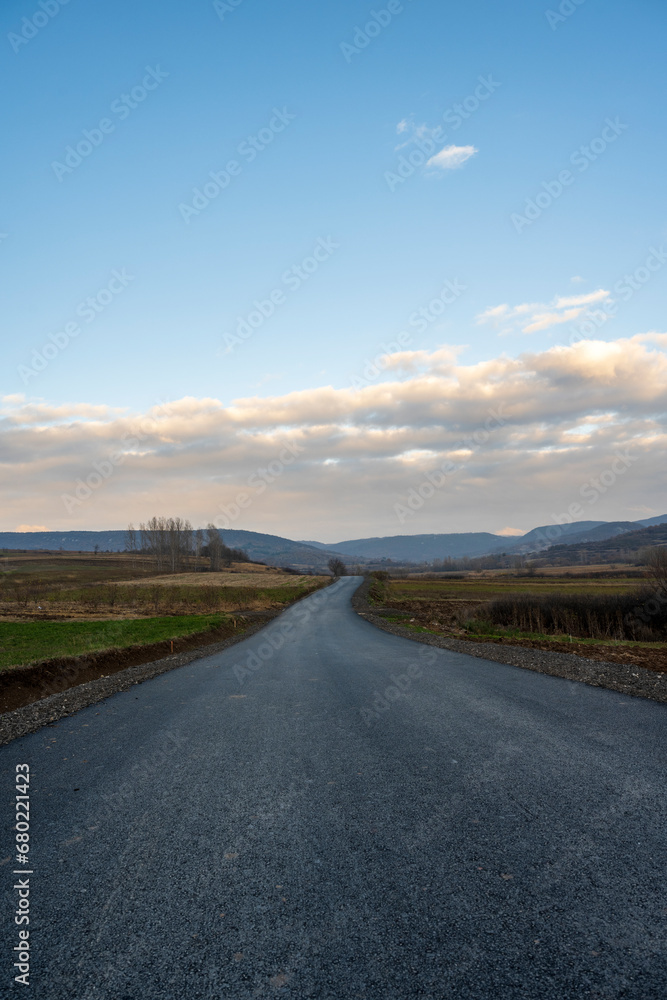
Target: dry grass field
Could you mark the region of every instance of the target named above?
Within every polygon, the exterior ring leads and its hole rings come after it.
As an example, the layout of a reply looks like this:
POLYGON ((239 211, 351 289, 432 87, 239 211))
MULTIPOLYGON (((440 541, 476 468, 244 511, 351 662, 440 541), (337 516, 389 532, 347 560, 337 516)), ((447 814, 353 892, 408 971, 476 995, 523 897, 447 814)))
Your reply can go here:
POLYGON ((139 644, 204 633, 229 623, 233 630, 245 628, 254 615, 277 610, 321 587, 329 578, 291 574, 278 569, 250 563, 237 563, 220 572, 205 571, 157 575, 152 559, 121 554, 61 553, 11 553, 0 554, 0 668, 54 657, 139 644))
POLYGON ((246 562, 233 564, 221 572, 195 571, 173 574, 156 572, 152 558, 116 553, 94 555, 90 553, 3 553, 0 557, 0 621, 115 619, 145 617, 168 614, 206 614, 239 610, 259 610, 277 607, 322 584, 324 578, 291 574, 276 568, 246 562))
POLYGON ((119 586, 150 586, 154 585, 169 586, 191 586, 222 587, 226 586, 241 587, 267 588, 298 584, 318 578, 289 574, 279 569, 250 563, 237 563, 224 570, 217 572, 196 573, 192 572, 119 581, 119 586))
POLYGON ((667 670, 667 647, 662 620, 657 616, 649 617, 647 626, 637 619, 636 626, 626 624, 626 615, 637 605, 646 606, 650 588, 641 595, 640 588, 648 583, 641 576, 627 575, 622 570, 601 575, 588 566, 589 573, 575 572, 580 566, 555 573, 528 575, 502 573, 464 574, 437 579, 409 577, 380 582, 372 590, 372 600, 383 609, 383 616, 412 630, 448 636, 459 639, 521 645, 550 650, 565 651, 592 658, 636 664, 660 671, 667 670))

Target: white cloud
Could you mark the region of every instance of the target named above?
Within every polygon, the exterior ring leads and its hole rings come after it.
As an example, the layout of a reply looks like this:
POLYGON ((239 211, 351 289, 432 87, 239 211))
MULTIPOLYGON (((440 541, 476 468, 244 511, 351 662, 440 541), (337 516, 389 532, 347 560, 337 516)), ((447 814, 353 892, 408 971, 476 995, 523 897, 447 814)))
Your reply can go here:
POLYGON ((461 146, 451 145, 444 148, 438 153, 431 157, 427 162, 426 167, 434 167, 445 170, 450 169, 455 169, 461 166, 470 158, 478 152, 477 148, 471 145, 461 146))
POLYGON ((463 165, 467 160, 478 152, 477 148, 471 145, 462 146, 450 145, 443 148, 438 152, 434 152, 445 137, 441 127, 431 127, 424 123, 417 125, 411 116, 401 120, 396 127, 397 134, 405 138, 395 148, 396 152, 402 150, 414 143, 426 155, 432 154, 425 164, 426 168, 445 170, 455 169, 463 165))
POLYGON ((565 308, 573 306, 583 306, 607 300, 610 296, 609 292, 603 289, 577 296, 561 297, 556 297, 555 304, 557 308, 565 308))
POLYGON ((587 515, 599 519, 623 517, 630 506, 640 503, 662 513, 667 488, 667 334, 650 333, 615 342, 587 341, 514 357, 504 355, 474 364, 462 364, 455 347, 388 355, 387 370, 398 373, 394 380, 355 389, 324 386, 282 395, 238 399, 228 406, 215 399, 186 398, 134 415, 87 404, 53 407, 42 401, 0 405, 1 529, 50 529, 122 527, 160 513, 175 513, 203 525, 244 491, 253 501, 232 526, 296 537, 351 537, 424 531, 496 530, 496 524, 539 525, 581 499, 581 486, 604 471, 617 453, 636 456, 627 472, 587 515), (394 504, 431 471, 449 459, 460 468, 409 523, 401 527, 394 517, 394 504), (121 456, 112 474, 70 515, 61 498, 116 452, 121 456), (302 449, 259 496, 249 484, 249 477, 277 461, 287 441, 302 449), (502 415, 481 448, 473 442, 492 412, 502 415))
POLYGON ((520 332, 527 334, 543 331, 564 323, 573 322, 585 313, 590 306, 613 301, 608 290, 601 289, 592 292, 574 296, 557 296, 549 303, 524 303, 514 306, 503 304, 486 309, 475 318, 479 324, 491 323, 500 329, 501 334, 520 332))

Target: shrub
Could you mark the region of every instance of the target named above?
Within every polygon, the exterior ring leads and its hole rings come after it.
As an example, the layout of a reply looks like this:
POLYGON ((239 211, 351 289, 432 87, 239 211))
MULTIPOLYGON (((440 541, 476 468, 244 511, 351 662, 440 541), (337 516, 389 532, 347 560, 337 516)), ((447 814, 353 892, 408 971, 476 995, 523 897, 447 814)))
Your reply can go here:
POLYGON ((501 627, 526 632, 557 635, 564 634, 584 638, 647 641, 659 641, 667 636, 667 594, 646 588, 632 593, 617 595, 514 595, 492 601, 478 609, 477 618, 501 627))

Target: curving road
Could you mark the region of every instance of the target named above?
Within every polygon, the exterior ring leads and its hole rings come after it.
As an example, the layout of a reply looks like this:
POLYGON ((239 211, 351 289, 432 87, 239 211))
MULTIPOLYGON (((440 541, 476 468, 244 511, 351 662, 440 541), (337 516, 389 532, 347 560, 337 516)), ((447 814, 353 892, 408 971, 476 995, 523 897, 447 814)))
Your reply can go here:
MULTIPOLYGON (((27 761, 32 771, 31 988, 23 993, 43 1000, 242 1000, 267 997, 462 1000, 567 1000, 571 998, 661 998, 667 996, 666 706, 410 642, 377 630, 352 612, 348 599, 359 580, 347 579, 291 608, 264 631, 236 646, 154 679, 0 749, 6 832, 12 825, 14 765, 27 761)), ((0 997, 23 995, 13 980, 14 855, 2 865, 6 948, 0 973, 0 997)))

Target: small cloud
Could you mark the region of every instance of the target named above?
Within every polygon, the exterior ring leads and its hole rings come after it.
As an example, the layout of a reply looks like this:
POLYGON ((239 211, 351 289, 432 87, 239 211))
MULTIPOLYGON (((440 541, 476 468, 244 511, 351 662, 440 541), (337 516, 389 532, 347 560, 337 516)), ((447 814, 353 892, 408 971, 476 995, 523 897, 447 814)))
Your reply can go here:
POLYGON ((583 277, 576 275, 570 278, 572 283, 582 283, 586 280, 583 277))
POLYGON ((409 120, 404 118, 397 124, 396 129, 397 134, 401 134, 405 132, 410 126, 409 120))
POLYGON ((560 313, 556 312, 538 313, 534 315, 530 323, 523 327, 523 333, 529 333, 537 332, 548 329, 555 325, 561 324, 575 320, 580 314, 582 309, 572 308, 560 313))
POLYGON ((662 348, 667 347, 667 334, 653 331, 648 333, 636 335, 637 342, 641 342, 654 343, 662 348))
POLYGON ((41 525, 29 525, 23 524, 18 526, 15 530, 19 533, 36 532, 44 532, 48 530, 47 526, 41 525))
POLYGON ((511 537, 523 536, 526 533, 525 530, 510 527, 506 527, 496 532, 496 534, 500 536, 511 537))
POLYGON ((445 147, 427 161, 426 167, 436 167, 440 169, 455 169, 459 167, 479 151, 477 148, 471 145, 465 146, 459 146, 452 145, 445 147))
POLYGON ((592 292, 571 296, 557 296, 549 303, 522 303, 512 307, 505 303, 488 308, 475 317, 478 324, 491 323, 501 328, 501 333, 511 333, 519 331, 525 334, 529 334, 546 330, 558 325, 575 321, 587 311, 588 307, 598 303, 613 301, 608 290, 599 289, 592 292))
POLYGON ((602 289, 596 291, 577 296, 563 297, 558 297, 555 302, 556 308, 565 308, 573 306, 579 306, 586 305, 605 300, 609 297, 609 291, 602 289))
POLYGON ((505 317, 509 312, 510 308, 508 304, 501 304, 497 306, 489 308, 477 316, 476 319, 478 324, 482 324, 489 321, 493 321, 505 317))

